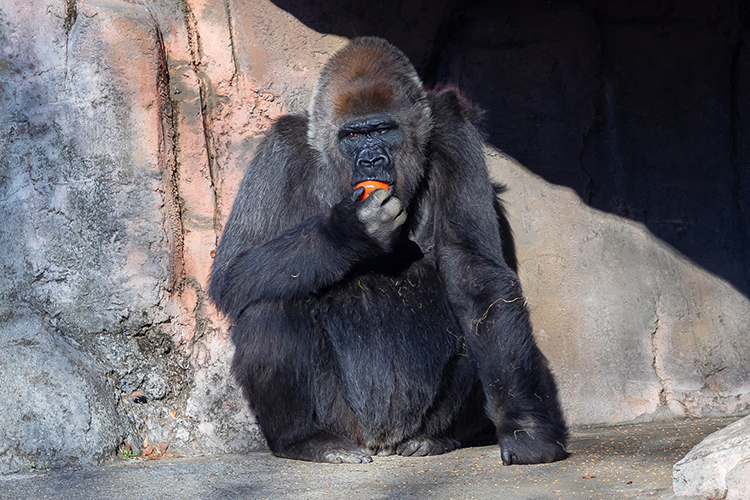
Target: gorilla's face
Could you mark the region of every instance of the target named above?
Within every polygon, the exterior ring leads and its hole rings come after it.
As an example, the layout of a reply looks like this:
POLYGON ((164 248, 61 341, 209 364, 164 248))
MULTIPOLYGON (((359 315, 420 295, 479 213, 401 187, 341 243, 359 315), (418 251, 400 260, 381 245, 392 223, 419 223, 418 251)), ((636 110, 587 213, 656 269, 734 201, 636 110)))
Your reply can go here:
POLYGON ((425 151, 433 129, 432 114, 426 91, 416 72, 406 56, 386 42, 374 39, 362 39, 354 41, 332 58, 323 69, 310 104, 307 143, 320 154, 318 168, 329 172, 330 184, 348 190, 358 183, 367 180, 376 180, 390 185, 392 195, 396 196, 407 206, 425 172, 425 151))
POLYGON ((402 132, 397 122, 387 115, 382 114, 349 121, 341 126, 338 132, 338 144, 340 152, 351 167, 351 183, 352 187, 363 181, 372 180, 379 181, 392 186, 396 183, 396 174, 399 168, 396 164, 397 154, 403 142, 402 132))

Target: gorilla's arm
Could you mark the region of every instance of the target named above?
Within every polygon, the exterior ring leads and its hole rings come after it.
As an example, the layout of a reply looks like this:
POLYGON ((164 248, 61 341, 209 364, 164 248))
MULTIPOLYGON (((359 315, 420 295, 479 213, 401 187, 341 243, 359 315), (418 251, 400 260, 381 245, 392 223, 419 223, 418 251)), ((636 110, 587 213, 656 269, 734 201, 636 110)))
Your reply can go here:
POLYGON ((447 90, 434 98, 433 107, 439 117, 435 136, 438 140, 433 166, 439 203, 437 219, 441 228, 437 241, 439 265, 454 312, 463 327, 470 355, 476 363, 487 401, 486 410, 496 426, 504 463, 533 463, 557 460, 568 456, 564 449, 566 434, 554 381, 542 353, 535 344, 522 290, 517 276, 503 257, 501 231, 495 206, 495 192, 490 182, 484 159, 481 136, 466 118, 471 113, 455 94, 447 90))
POLYGON ((322 208, 314 190, 319 170, 315 166, 314 154, 306 143, 307 119, 301 115, 281 118, 261 144, 241 184, 215 256, 208 294, 214 302, 235 323, 248 304, 263 300, 297 298, 316 291, 341 279, 355 262, 384 251, 390 234, 403 222, 398 201, 374 195, 361 202, 348 193, 341 202, 328 209, 322 208))

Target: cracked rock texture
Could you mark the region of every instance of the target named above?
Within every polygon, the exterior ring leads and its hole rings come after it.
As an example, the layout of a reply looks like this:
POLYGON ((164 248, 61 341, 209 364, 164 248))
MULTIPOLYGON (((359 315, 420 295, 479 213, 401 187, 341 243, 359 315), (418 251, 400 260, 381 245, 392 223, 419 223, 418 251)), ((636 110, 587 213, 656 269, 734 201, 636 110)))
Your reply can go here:
POLYGON ((168 444, 170 453, 244 452, 265 446, 254 419, 228 372, 232 351, 227 325, 205 297, 211 257, 245 167, 259 139, 278 115, 303 110, 321 65, 354 34, 381 34, 402 46, 429 84, 457 84, 488 110, 488 164, 493 176, 510 187, 504 196, 516 238, 521 277, 538 340, 556 375, 570 424, 610 423, 684 416, 739 414, 750 411, 749 203, 749 166, 750 60, 745 11, 736 3, 635 4, 627 9, 612 1, 591 8, 586 2, 505 4, 490 9, 484 2, 386 2, 372 8, 337 1, 163 0, 140 3, 121 0, 33 0, 0 3, 0 380, 0 473, 36 464, 53 466, 103 461, 128 447, 137 453, 148 442, 168 444))
POLYGON ((565 413, 570 423, 621 422, 663 417, 732 414, 746 412, 750 406, 750 343, 750 301, 730 285, 698 267, 648 232, 642 225, 611 214, 590 209, 571 189, 547 183, 501 152, 488 151, 488 166, 493 177, 509 185, 504 195, 519 254, 519 273, 540 347, 551 362, 558 384, 565 413))

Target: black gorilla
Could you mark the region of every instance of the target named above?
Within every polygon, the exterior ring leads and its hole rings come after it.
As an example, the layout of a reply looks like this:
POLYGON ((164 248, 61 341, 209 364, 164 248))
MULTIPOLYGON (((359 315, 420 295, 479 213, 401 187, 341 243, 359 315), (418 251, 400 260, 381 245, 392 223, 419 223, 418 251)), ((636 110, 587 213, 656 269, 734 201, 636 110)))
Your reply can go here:
POLYGON ((323 69, 308 114, 281 117, 261 143, 241 185, 215 256, 209 292, 211 298, 230 319, 236 351, 232 369, 258 418, 272 452, 280 457, 329 462, 370 462, 370 454, 429 455, 443 453, 464 445, 498 442, 505 464, 549 462, 565 458, 566 429, 552 376, 533 338, 518 277, 503 257, 499 206, 486 169, 481 136, 474 125, 479 114, 454 91, 426 92, 412 65, 398 49, 377 38, 356 39, 332 58, 323 69), (363 189, 355 186, 363 180, 377 180, 390 185, 361 200, 363 189))

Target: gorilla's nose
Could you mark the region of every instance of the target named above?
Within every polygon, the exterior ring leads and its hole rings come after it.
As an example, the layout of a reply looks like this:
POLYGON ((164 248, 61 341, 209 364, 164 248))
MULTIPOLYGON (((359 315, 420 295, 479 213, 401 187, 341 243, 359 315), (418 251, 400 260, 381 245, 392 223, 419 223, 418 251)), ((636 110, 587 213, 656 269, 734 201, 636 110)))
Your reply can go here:
POLYGON ((365 150, 361 151, 357 158, 356 163, 357 168, 364 174, 375 174, 381 172, 383 172, 388 169, 390 162, 389 158, 381 151, 374 151, 366 148, 365 150))
POLYGON ((360 168, 383 168, 387 163, 387 158, 383 155, 379 155, 371 159, 366 159, 362 158, 359 160, 359 164, 360 168))

